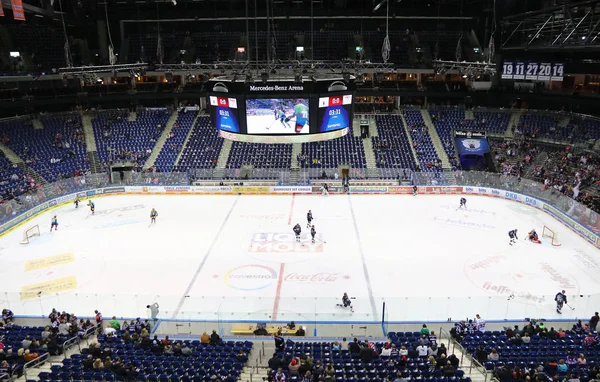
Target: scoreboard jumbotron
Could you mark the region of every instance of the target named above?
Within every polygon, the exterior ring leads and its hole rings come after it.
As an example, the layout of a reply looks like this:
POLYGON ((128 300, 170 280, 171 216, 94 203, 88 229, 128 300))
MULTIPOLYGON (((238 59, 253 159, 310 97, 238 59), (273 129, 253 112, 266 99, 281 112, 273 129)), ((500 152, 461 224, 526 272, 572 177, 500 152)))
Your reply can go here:
POLYGON ((321 141, 341 137, 347 134, 352 126, 354 94, 353 88, 354 84, 337 78, 314 81, 310 80, 299 83, 295 80, 268 81, 264 83, 250 83, 230 81, 223 79, 216 79, 210 82, 211 90, 208 95, 208 104, 213 124, 218 130, 221 137, 232 140, 261 143, 295 143, 321 141))

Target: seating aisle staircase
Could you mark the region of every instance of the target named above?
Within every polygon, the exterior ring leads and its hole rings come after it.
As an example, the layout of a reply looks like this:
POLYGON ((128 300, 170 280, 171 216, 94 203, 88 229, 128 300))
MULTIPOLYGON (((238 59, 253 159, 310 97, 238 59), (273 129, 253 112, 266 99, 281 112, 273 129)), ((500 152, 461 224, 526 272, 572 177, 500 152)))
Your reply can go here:
POLYGON ((174 168, 175 167, 179 164, 181 157, 185 150, 192 135, 198 121, 199 116, 203 115, 200 111, 196 116, 195 120, 194 120, 190 129, 181 147, 182 147, 180 151, 174 164, 174 168))
POLYGON ((361 136, 360 125, 360 118, 356 118, 356 116, 353 121, 352 128, 352 135, 355 137, 359 137, 361 136))
POLYGON ((148 169, 154 166, 155 162, 158 157, 168 138, 172 130, 174 125, 177 121, 179 114, 176 109, 171 115, 168 120, 164 129, 160 136, 156 142, 152 151, 149 157, 146 161, 143 167, 144 169, 148 169))
POLYGON ((84 133, 87 152, 89 162, 92 173, 97 173, 101 172, 101 168, 98 154, 97 149, 94 131, 92 125, 92 117, 87 114, 82 114, 82 122, 84 133))
POLYGON ((557 127, 563 128, 567 127, 569 125, 571 118, 569 114, 565 114, 560 120, 557 125, 559 126, 557 127))
POLYGON ((449 159, 435 127, 431 119, 429 112, 425 109, 421 109, 421 114, 424 122, 428 128, 428 132, 438 157, 442 163, 442 168, 445 170, 450 170, 452 167, 449 161, 449 159))
POLYGON ((505 138, 510 139, 514 138, 514 130, 518 127, 522 113, 521 111, 514 111, 511 115, 505 134, 505 138))
POLYGON ((418 167, 419 165, 419 159, 418 159, 416 151, 414 147, 414 143, 412 139, 411 132, 406 121, 405 117, 403 113, 400 113, 404 129, 408 138, 409 144, 410 142, 410 147, 414 161, 418 167))
POLYGON ((302 151, 302 143, 293 143, 292 146, 292 160, 290 176, 289 180, 291 184, 297 184, 299 178, 301 167, 298 161, 298 156, 302 151))
POLYGON ((376 124, 376 120, 373 118, 369 118, 369 137, 362 140, 366 162, 366 166, 368 170, 377 170, 377 163, 376 158, 374 153, 373 144, 371 137, 375 137, 379 136, 376 124))
POLYGON ((268 364, 268 360, 272 354, 276 351, 274 344, 274 341, 261 341, 255 340, 253 348, 248 357, 247 365, 244 369, 239 378, 239 382, 255 382, 267 380, 269 372, 268 364))
POLYGON ((11 163, 15 164, 26 174, 35 180, 39 184, 44 185, 42 184, 47 184, 47 181, 43 178, 35 171, 20 158, 15 152, 4 144, 0 142, 0 151, 2 151, 6 157, 11 163))
POLYGON ((231 140, 225 139, 218 157, 217 164, 213 173, 213 179, 223 179, 224 171, 226 167, 231 149, 233 144, 231 140))
POLYGON ((537 168, 542 166, 545 164, 549 157, 547 152, 546 151, 542 151, 536 156, 528 169, 524 177, 528 179, 532 179, 535 174, 537 168))

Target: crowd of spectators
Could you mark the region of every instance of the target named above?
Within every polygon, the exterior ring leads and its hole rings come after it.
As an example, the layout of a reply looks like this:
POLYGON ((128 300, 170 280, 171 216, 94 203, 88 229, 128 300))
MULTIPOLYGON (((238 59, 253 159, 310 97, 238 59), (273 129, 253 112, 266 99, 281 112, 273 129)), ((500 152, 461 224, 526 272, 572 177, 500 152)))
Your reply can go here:
POLYGON ((491 146, 491 150, 495 160, 499 167, 497 170, 504 175, 508 175, 520 177, 524 175, 528 168, 530 167, 538 153, 538 149, 529 140, 513 139, 514 140, 498 141, 490 140, 491 146))
MULTIPOLYGON (((584 377, 586 381, 600 379, 600 367, 594 363, 590 367, 584 353, 572 350, 576 347, 585 351, 597 353, 600 342, 600 338, 596 330, 600 319, 599 313, 595 312, 588 322, 577 321, 570 330, 565 330, 560 326, 557 331, 554 327, 548 328, 543 321, 533 320, 527 323, 521 328, 517 325, 510 327, 505 327, 500 336, 504 339, 504 349, 510 353, 523 347, 535 353, 537 348, 529 348, 532 344, 544 338, 549 341, 548 346, 559 346, 557 340, 568 339, 568 347, 557 347, 564 350, 564 356, 560 358, 550 358, 538 363, 530 362, 524 366, 513 361, 510 354, 503 354, 495 348, 487 349, 485 340, 474 352, 474 357, 479 363, 484 364, 491 362, 495 365, 493 372, 495 377, 501 382, 512 381, 535 381, 539 382, 578 381, 584 377), (581 338, 580 343, 575 342, 573 338, 581 338)), ((483 331, 472 325, 463 321, 455 324, 455 328, 451 332, 454 339, 461 343, 467 336, 481 336, 483 331)))
MULTIPOLYGON (((369 340, 359 341, 358 337, 350 341, 345 337, 340 341, 335 341, 325 345, 324 350, 336 354, 347 351, 353 360, 359 360, 366 368, 378 359, 384 362, 388 371, 393 370, 387 377, 385 381, 404 382, 410 379, 410 364, 417 362, 421 363, 431 372, 439 371, 443 376, 454 377, 461 361, 453 354, 448 354, 448 350, 444 344, 439 344, 436 334, 423 325, 420 338, 417 345, 413 347, 397 346, 391 340, 379 345, 369 340)), ((298 357, 294 352, 294 342, 289 340, 285 343, 278 334, 275 338, 276 351, 268 361, 269 372, 268 381, 281 382, 294 378, 302 382, 331 382, 336 381, 336 368, 334 364, 329 362, 325 364, 319 359, 315 359, 309 354, 302 354, 298 357)))

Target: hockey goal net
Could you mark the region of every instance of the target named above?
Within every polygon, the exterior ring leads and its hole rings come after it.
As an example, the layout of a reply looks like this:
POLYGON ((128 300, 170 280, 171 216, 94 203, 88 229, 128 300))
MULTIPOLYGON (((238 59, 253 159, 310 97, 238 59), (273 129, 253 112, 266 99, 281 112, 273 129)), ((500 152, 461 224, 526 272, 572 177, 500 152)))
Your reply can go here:
POLYGON ((561 244, 558 239, 558 234, 556 230, 547 226, 543 227, 542 237, 550 239, 553 246, 560 246, 561 244))
POLYGON ((32 238, 40 236, 40 232, 38 224, 29 228, 24 231, 23 236, 21 243, 22 244, 28 244, 32 238))

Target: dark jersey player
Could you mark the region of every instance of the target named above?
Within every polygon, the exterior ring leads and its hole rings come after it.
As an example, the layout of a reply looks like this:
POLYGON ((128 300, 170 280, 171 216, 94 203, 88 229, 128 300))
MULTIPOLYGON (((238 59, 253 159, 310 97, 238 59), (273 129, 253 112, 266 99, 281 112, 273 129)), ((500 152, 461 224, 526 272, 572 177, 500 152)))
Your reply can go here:
POLYGON ((311 227, 311 223, 313 220, 313 216, 311 210, 309 210, 307 214, 307 228, 309 228, 311 227))
POLYGON ((295 234, 296 242, 300 242, 301 227, 299 223, 298 223, 294 226, 293 230, 295 234))
POLYGON ((556 294, 555 299, 557 306, 556 304, 556 309, 557 313, 562 314, 562 309, 563 305, 568 303, 567 300, 566 292, 567 291, 563 290, 562 291, 556 294))
POLYGON ((508 234, 510 239, 509 243, 511 246, 518 240, 517 233, 517 231, 519 230, 515 229, 508 232, 508 234))
POLYGON ((312 243, 315 243, 315 240, 316 230, 314 225, 312 225, 310 233, 311 233, 312 241, 312 243))
POLYGON ((417 194, 417 187, 415 184, 413 187, 413 196, 416 196, 417 194))
POLYGON ((462 197, 460 200, 460 204, 459 209, 461 208, 465 208, 466 210, 466 198, 462 197))

